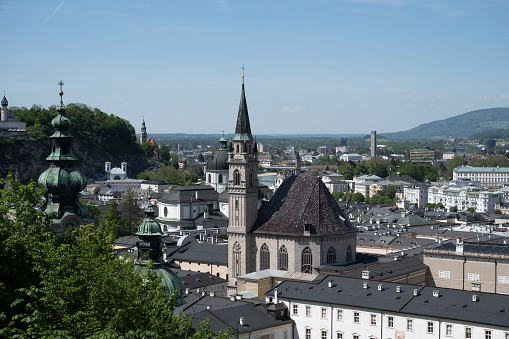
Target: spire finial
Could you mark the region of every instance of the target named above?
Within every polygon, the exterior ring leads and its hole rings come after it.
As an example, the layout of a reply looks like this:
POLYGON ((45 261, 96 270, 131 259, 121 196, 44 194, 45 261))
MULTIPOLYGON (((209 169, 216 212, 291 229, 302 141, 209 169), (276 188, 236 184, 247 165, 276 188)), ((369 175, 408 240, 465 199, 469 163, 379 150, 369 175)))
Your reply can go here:
POLYGON ((243 72, 242 77, 242 83, 244 86, 244 71, 245 69, 244 64, 241 68, 243 72))
POLYGON ((61 102, 62 104, 63 100, 62 98, 64 93, 63 94, 63 90, 62 88, 64 84, 60 79, 60 82, 57 84, 60 86, 60 90, 59 94, 61 98, 61 102))
POLYGON ((224 137, 224 131, 223 129, 222 133, 223 139, 224 137))

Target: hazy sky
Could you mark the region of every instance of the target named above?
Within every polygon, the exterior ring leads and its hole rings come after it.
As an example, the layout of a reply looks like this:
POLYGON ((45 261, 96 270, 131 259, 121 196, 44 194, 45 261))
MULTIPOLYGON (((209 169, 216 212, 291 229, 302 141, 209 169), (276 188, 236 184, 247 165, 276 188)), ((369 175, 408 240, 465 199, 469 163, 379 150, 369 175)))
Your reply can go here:
POLYGON ((372 130, 390 132, 409 129, 420 124, 453 116, 477 109, 509 106, 509 0, 325 0, 293 1, 205 0, 103 1, 89 0, 0 0, 1 66, 0 84, 11 106, 53 105, 58 102, 59 80, 64 81, 64 103, 83 103, 129 120, 139 134, 143 115, 150 133, 233 133, 241 90, 241 66, 245 65, 246 93, 253 134, 324 133, 368 133, 372 130))

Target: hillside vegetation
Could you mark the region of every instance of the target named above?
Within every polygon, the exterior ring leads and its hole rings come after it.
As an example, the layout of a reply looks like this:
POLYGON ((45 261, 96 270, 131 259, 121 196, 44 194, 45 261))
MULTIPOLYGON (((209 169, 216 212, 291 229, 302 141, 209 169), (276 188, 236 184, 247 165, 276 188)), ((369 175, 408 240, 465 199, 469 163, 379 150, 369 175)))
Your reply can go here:
POLYGON ((495 129, 509 128, 509 107, 503 108, 494 108, 477 110, 446 119, 432 122, 420 125, 407 131, 402 131, 394 133, 383 133, 384 136, 395 139, 445 139, 451 136, 454 138, 468 138, 476 134, 495 129))
MULTIPOLYGON (((87 177, 104 173, 104 162, 111 161, 113 166, 119 166, 122 161, 128 162, 128 176, 134 177, 148 167, 148 159, 137 142, 134 128, 127 120, 103 112, 96 108, 92 108, 83 104, 67 104, 66 115, 73 121, 70 131, 74 138, 72 149, 79 159, 77 166, 87 177)), ((0 177, 6 177, 8 172, 18 172, 21 181, 25 183, 32 179, 36 181, 38 177, 50 164, 45 160, 51 151, 51 141, 48 137, 54 132, 50 122, 57 114, 56 107, 42 108, 35 105, 30 108, 13 108, 18 119, 27 123, 27 131, 30 139, 0 139, 0 177)))

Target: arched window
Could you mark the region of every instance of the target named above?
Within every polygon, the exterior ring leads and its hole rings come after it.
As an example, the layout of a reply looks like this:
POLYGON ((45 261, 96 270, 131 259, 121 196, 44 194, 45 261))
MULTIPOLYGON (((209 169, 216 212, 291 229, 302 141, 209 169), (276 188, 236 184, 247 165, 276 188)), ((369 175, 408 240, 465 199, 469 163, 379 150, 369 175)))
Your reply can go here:
POLYGON ((348 245, 346 252, 346 261, 348 262, 352 261, 352 249, 350 245, 348 245))
POLYGON ((302 262, 301 271, 303 273, 312 273, 312 252, 310 248, 306 246, 302 252, 301 261, 302 262))
POLYGON ((239 206, 238 200, 235 200, 235 209, 238 210, 239 206))
POLYGON ((208 174, 208 183, 211 183, 211 176, 212 175, 208 174))
POLYGON ((234 184, 236 186, 240 185, 240 174, 238 170, 235 170, 233 174, 234 184))
POLYGON ((218 183, 223 183, 223 175, 221 174, 219 174, 218 179, 218 183))
POLYGON ((331 246, 328 250, 327 255, 327 263, 336 263, 336 252, 334 248, 332 247, 331 246))
POLYGON ((237 242, 236 241, 233 247, 233 276, 235 277, 241 274, 241 247, 239 243, 237 242))
POLYGON ((288 253, 286 247, 283 245, 282 245, 279 250, 279 270, 287 271, 288 269, 288 253))
POLYGON ((253 178, 254 176, 252 171, 250 171, 249 176, 249 186, 253 186, 253 178))
POLYGON ((236 144, 235 149, 236 147, 236 152, 234 153, 239 153, 239 144, 236 144))
POLYGON ((168 211, 167 207, 164 207, 164 217, 167 217, 168 211))
POLYGON ((270 269, 270 251, 268 246, 265 243, 261 246, 260 251, 260 270, 270 269))

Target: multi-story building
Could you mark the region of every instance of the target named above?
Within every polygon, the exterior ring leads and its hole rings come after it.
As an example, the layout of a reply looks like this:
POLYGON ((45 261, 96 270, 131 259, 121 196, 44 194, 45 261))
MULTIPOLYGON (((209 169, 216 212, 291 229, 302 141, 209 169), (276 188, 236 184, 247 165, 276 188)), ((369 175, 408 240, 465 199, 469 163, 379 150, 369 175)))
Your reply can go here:
POLYGON ((369 185, 369 197, 371 197, 377 193, 379 191, 386 193, 387 189, 387 187, 392 186, 395 188, 395 192, 397 197, 400 199, 402 198, 404 186, 408 184, 408 183, 403 181, 397 180, 384 180, 380 181, 374 182, 369 185))
POLYGON ((468 290, 476 290, 480 292, 487 292, 503 294, 509 294, 509 247, 504 245, 476 244, 462 243, 459 239, 457 244, 445 243, 439 247, 431 249, 425 249, 424 254, 424 262, 429 268, 429 272, 427 280, 427 285, 432 286, 468 290))
POLYGON ((281 302, 285 304, 296 327, 297 337, 303 339, 319 338, 356 339, 381 339, 389 338, 406 339, 463 338, 502 339, 509 338, 509 324, 506 312, 509 307, 509 296, 487 293, 398 284, 386 282, 380 283, 358 279, 326 276, 322 279, 310 282, 286 280, 266 293, 266 301, 281 302))
POLYGON ((446 186, 436 186, 428 188, 428 203, 442 203, 448 210, 452 207, 457 207, 458 210, 463 211, 469 208, 473 208, 477 212, 487 212, 492 213, 495 209, 495 205, 504 202, 504 194, 501 192, 481 191, 472 187, 454 187, 444 185, 446 186))
POLYGON ((480 167, 464 166, 460 166, 453 169, 453 180, 456 180, 460 178, 466 178, 475 181, 480 181, 482 187, 497 187, 505 183, 509 182, 509 167, 480 167))
POLYGON ((328 146, 321 146, 317 148, 317 152, 321 154, 327 154, 332 153, 332 148, 328 146))
POLYGON ((442 159, 442 155, 440 151, 439 150, 419 149, 413 149, 415 150, 410 150, 410 160, 413 161, 417 161, 425 159, 430 159, 434 161, 441 159, 442 159))
POLYGON ((429 187, 423 184, 414 183, 405 185, 403 189, 403 193, 404 199, 410 203, 415 205, 419 208, 423 208, 428 202, 428 189, 429 187))

